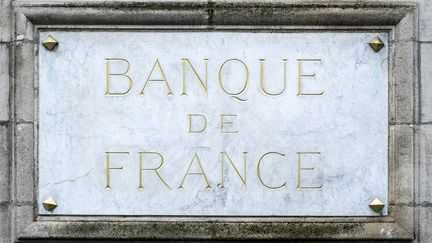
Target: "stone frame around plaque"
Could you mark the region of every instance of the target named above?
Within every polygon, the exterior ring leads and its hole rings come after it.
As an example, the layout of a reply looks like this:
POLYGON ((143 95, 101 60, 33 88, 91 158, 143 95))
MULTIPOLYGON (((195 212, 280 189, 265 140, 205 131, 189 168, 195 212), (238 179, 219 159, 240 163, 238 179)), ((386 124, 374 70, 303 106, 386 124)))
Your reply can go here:
POLYGON ((389 1, 348 1, 338 4, 331 4, 324 0, 305 3, 290 1, 272 1, 262 0, 250 2, 238 0, 218 0, 214 1, 192 0, 185 2, 164 1, 88 2, 55 2, 50 1, 28 2, 20 0, 13 3, 15 21, 11 87, 12 139, 13 200, 17 206, 14 210, 16 235, 19 240, 60 239, 162 239, 252 240, 267 239, 356 239, 361 240, 384 239, 405 240, 414 239, 414 192, 417 157, 415 132, 418 121, 417 62, 417 26, 417 10, 415 2, 389 1), (168 31, 182 30, 221 31, 225 30, 258 31, 348 31, 389 32, 389 153, 388 164, 389 170, 389 215, 373 217, 173 217, 57 216, 41 216, 37 214, 38 174, 38 51, 40 47, 39 32, 45 30, 90 30, 168 31))

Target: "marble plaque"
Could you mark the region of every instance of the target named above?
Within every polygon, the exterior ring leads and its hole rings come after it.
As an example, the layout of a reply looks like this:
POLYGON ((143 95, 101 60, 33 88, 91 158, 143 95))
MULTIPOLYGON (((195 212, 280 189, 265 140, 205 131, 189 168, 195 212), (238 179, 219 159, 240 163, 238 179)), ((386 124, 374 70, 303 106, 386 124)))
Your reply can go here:
POLYGON ((386 205, 380 214, 372 211, 368 204, 377 197, 387 205, 388 199, 388 53, 386 33, 307 32, 302 33, 188 32, 163 32, 55 31, 40 33, 40 42, 52 35, 60 44, 51 52, 40 44, 38 55, 38 186, 39 214, 68 215, 135 215, 196 216, 375 216, 388 214, 386 205), (367 44, 377 36, 387 45, 377 53, 367 44), (46 211, 41 202, 52 196, 59 205, 52 212, 46 211))

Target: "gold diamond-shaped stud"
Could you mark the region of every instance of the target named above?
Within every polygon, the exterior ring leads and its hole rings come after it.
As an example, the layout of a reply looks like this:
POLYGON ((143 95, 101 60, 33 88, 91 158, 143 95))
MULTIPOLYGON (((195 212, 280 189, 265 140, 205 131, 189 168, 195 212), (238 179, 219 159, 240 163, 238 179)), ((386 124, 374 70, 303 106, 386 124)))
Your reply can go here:
POLYGON ((369 44, 375 52, 377 52, 381 50, 384 46, 384 44, 382 40, 378 37, 376 37, 370 41, 369 44))
POLYGON ((51 51, 58 45, 58 41, 55 39, 50 35, 49 35, 42 43, 44 47, 48 49, 50 51, 51 51))
POLYGON ((55 207, 56 209, 57 205, 54 199, 55 198, 50 197, 44 201, 42 202, 44 203, 42 203, 44 207, 47 211, 52 211, 55 207))
POLYGON ((378 213, 379 212, 384 208, 384 204, 379 198, 375 198, 369 205, 370 208, 374 211, 378 213))

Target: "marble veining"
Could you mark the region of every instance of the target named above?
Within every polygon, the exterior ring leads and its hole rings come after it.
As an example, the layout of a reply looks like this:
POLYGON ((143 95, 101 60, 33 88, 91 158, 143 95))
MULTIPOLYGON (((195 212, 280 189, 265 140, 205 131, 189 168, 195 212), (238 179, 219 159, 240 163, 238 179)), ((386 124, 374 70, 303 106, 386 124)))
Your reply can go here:
MULTIPOLYGON (((387 33, 345 33, 339 32, 291 33, 193 32, 54 32, 41 32, 41 41, 51 34, 60 44, 53 52, 39 47, 39 63, 38 198, 40 202, 51 196, 56 199, 58 206, 53 212, 47 212, 39 202, 39 214, 84 215, 179 215, 288 216, 377 216, 367 205, 377 196, 387 204, 388 182, 388 47, 374 53, 367 43, 377 35, 387 44, 387 33), (316 73, 314 78, 303 76, 301 88, 304 94, 324 92, 322 95, 299 95, 299 59, 304 59, 301 72, 306 75, 316 73), (109 169, 111 189, 107 189, 107 169, 106 152, 124 152, 110 156, 111 167, 122 167, 122 170, 109 169), (123 93, 130 89, 127 95, 107 96, 107 62, 110 62, 110 93, 123 93), (158 170, 143 170, 140 189, 140 152, 147 152, 142 159, 144 169, 156 169, 160 164, 160 155, 165 161, 158 170), (207 93, 199 80, 204 81, 207 63, 207 93), (302 168, 313 168, 300 170, 300 186, 298 160, 300 155, 302 168), (261 77, 266 91, 277 95, 268 95, 262 90, 261 77), (204 132, 196 132, 203 129, 203 116, 207 120, 204 132), (322 188, 305 188, 321 184, 322 188), (259 170, 258 163, 264 154, 259 170)), ((381 214, 388 214, 386 206, 381 214)))

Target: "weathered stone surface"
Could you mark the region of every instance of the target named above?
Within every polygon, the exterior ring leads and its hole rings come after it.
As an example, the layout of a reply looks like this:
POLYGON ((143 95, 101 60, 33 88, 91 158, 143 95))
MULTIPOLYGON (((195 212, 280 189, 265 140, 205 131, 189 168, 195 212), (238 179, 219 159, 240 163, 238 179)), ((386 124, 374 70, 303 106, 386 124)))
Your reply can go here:
POLYGON ((17 203, 22 204, 31 204, 33 200, 34 194, 34 190, 32 186, 34 181, 34 173, 35 169, 34 164, 35 163, 34 158, 33 124, 17 124, 16 129, 16 173, 15 177, 16 187, 16 193, 15 197, 17 203))
POLYGON ((416 27, 417 27, 418 23, 418 16, 414 13, 408 13, 399 23, 396 27, 395 30, 395 34, 394 38, 397 38, 393 41, 399 42, 416 41, 418 36, 417 33, 418 31, 416 27))
POLYGON ((402 203, 407 204, 413 203, 413 190, 414 186, 413 181, 413 174, 405 173, 407 171, 413 171, 414 162, 413 161, 413 147, 414 137, 413 128, 408 125, 396 125, 394 126, 390 126, 390 142, 391 144, 389 154, 389 170, 391 174, 389 176, 391 182, 389 183, 393 186, 390 189, 390 204, 402 203))
POLYGON ((322 238, 326 239, 330 238, 334 239, 348 239, 355 240, 368 238, 373 239, 407 239, 406 235, 400 227, 395 227, 391 224, 385 223, 380 224, 381 228, 374 224, 330 222, 322 223, 304 223, 300 226, 291 222, 263 222, 251 221, 243 218, 231 222, 220 220, 213 221, 203 218, 203 220, 184 222, 178 221, 164 222, 159 220, 146 222, 123 221, 122 223, 105 221, 98 221, 94 220, 86 222, 72 221, 67 223, 55 221, 47 221, 32 225, 25 230, 22 234, 22 238, 27 238, 36 237, 44 239, 48 238, 53 239, 60 239, 66 236, 72 238, 81 238, 105 240, 115 239, 124 240, 142 237, 149 239, 168 240, 187 240, 191 239, 202 240, 248 240, 269 240, 296 239, 300 238, 307 239, 318 239, 322 238))
POLYGON ((10 243, 10 230, 11 226, 10 215, 10 204, 11 200, 10 191, 11 186, 10 175, 10 169, 11 165, 9 157, 9 127, 5 124, 0 124, 0 243, 10 243))
POLYGON ((415 59, 415 53, 417 49, 417 43, 410 41, 408 42, 396 42, 390 47, 392 72, 390 74, 390 96, 389 100, 391 107, 389 111, 390 121, 391 123, 400 124, 409 124, 414 122, 415 107, 414 96, 415 82, 418 78, 414 75, 416 70, 415 59))
MULTIPOLYGON (((422 125, 417 134, 417 144, 419 164, 416 177, 417 185, 417 191, 416 189, 417 199, 416 204, 418 221, 417 228, 417 237, 416 242, 423 243, 432 242, 432 176, 432 125, 422 125)), ((420 71, 420 95, 419 99, 420 107, 420 121, 423 123, 432 123, 432 117, 432 43, 430 43, 432 40, 432 1, 428 0, 419 0, 419 40, 425 43, 420 43, 420 71)))
POLYGON ((33 30, 33 24, 26 16, 21 13, 17 13, 15 16, 15 27, 16 25, 15 34, 15 40, 20 42, 23 41, 27 42, 29 41, 33 41, 34 37, 33 30))
POLYGON ((12 242, 11 237, 11 225, 10 214, 9 205, 5 203, 0 202, 0 243, 10 243, 12 242))
MULTIPOLYGON (((45 18, 42 10, 38 13, 33 14, 33 17, 41 19, 41 23, 49 24, 62 23, 66 24, 71 23, 76 23, 83 24, 90 23, 94 24, 103 23, 113 23, 117 18, 117 24, 123 16, 122 13, 128 10, 122 10, 120 7, 110 10, 106 7, 106 12, 100 14, 99 22, 93 21, 92 16, 99 7, 91 7, 82 9, 65 7, 60 11, 57 9, 49 7, 51 12, 45 18), (77 12, 83 13, 77 17, 77 12), (63 20, 62 16, 67 16, 63 20)), ((337 8, 330 14, 325 15, 320 11, 312 10, 314 23, 338 23, 338 19, 345 23, 341 14, 354 11, 358 11, 362 13, 351 19, 350 21, 355 24, 361 25, 365 23, 361 20, 367 16, 370 25, 381 24, 394 23, 392 15, 399 14, 394 11, 389 10, 387 14, 389 21, 380 22, 383 18, 376 15, 374 11, 365 11, 361 9, 345 10, 337 8), (324 16, 327 20, 319 21, 319 15, 324 16)), ((215 18, 207 18, 207 15, 204 13, 202 17, 198 18, 193 17, 193 12, 185 12, 183 20, 174 20, 180 17, 165 11, 165 18, 158 18, 157 12, 161 10, 148 11, 152 14, 144 15, 138 19, 134 19, 133 14, 123 20, 123 24, 164 22, 165 23, 195 23, 202 24, 211 23, 215 18)), ((89 237, 88 233, 94 233, 98 231, 105 235, 109 235, 116 231, 118 224, 113 224, 108 230, 103 231, 103 225, 99 224, 87 224, 83 223, 78 227, 72 229, 59 223, 56 227, 47 227, 55 233, 59 228, 62 232, 56 235, 61 238, 66 238, 73 235, 77 237, 89 237), (78 229, 77 232, 72 230, 78 229)), ((417 233, 415 242, 428 243, 432 240, 430 236, 432 230, 430 224, 432 217, 429 204, 420 202, 416 207, 420 210, 417 219, 419 224, 415 227, 419 229, 417 233)), ((419 24, 420 26, 420 39, 423 41, 432 41, 432 31, 430 30, 431 20, 431 6, 432 4, 430 0, 419 0, 421 3, 419 24)), ((33 209, 32 206, 23 206, 25 210, 19 209, 20 205, 16 208, 18 213, 16 218, 19 229, 23 229, 31 222, 33 209)), ((406 102, 400 102, 402 108, 396 108, 399 109, 397 117, 394 112, 391 117, 395 122, 397 118, 403 118, 398 120, 399 123, 410 124, 411 117, 409 108, 403 107, 406 102), (404 115, 400 115, 406 112, 408 112, 404 115)), ((419 188, 427 188, 417 190, 429 190, 428 184, 430 180, 427 178, 429 169, 424 167, 428 167, 430 163, 420 164, 420 168, 423 165, 422 169, 416 170, 420 173, 424 173, 423 177, 418 177, 417 173, 414 179, 420 184, 425 183, 428 185, 423 185, 419 188)), ((32 25, 28 23, 24 25, 19 24, 19 29, 17 32, 20 38, 32 39, 32 25)), ((431 122, 431 115, 426 115, 430 110, 425 112, 424 106, 429 107, 431 105, 425 105, 425 98, 430 97, 430 90, 422 89, 422 98, 423 112, 421 115, 423 122, 431 122)), ((239 14, 234 18, 228 16, 225 22, 230 24, 235 23, 235 20, 242 20, 239 23, 246 20, 250 15, 239 14)), ((0 239, 8 243, 8 233, 2 236, 3 232, 10 232, 2 225, 9 225, 0 222, 0 239)), ((130 231, 126 230, 117 232, 133 235, 138 232, 142 231, 143 227, 137 226, 130 231)), ((410 30, 400 30, 401 40, 412 39, 409 35, 410 30)), ((398 3, 407 2, 404 0, 383 0, 378 2, 392 5, 398 3)), ((224 12, 219 10, 216 17, 220 24, 224 22, 224 12)), ((316 3, 328 3, 335 4, 336 1, 325 0, 321 1, 309 0, 303 2, 316 3)), ((345 226, 341 225, 333 229, 333 234, 340 234, 339 232, 343 231, 345 226)), ((23 117, 21 113, 25 113, 22 103, 17 105, 20 108, 19 115, 21 119, 30 117, 23 117)), ((406 154, 408 150, 408 146, 402 144, 406 142, 401 141, 402 154, 406 154)), ((421 58, 423 62, 430 60, 430 54, 422 54, 421 58)), ((55 2, 60 3, 64 2, 73 5, 75 1, 66 0, 64 1, 59 0, 57 1, 49 1, 51 3, 55 2)), ((426 74, 430 72, 430 68, 421 67, 421 73, 426 74)), ((364 3, 375 3, 375 0, 369 1, 353 1, 360 5, 364 3)), ((203 7, 199 11, 202 13, 206 11, 207 1, 203 1, 203 7)), ((428 199, 425 195, 429 195, 427 191, 423 191, 420 195, 421 199, 428 199)), ((35 4, 47 1, 26 0, 25 2, 35 4)), ((89 1, 95 6, 102 4, 103 5, 102 1, 89 1)), ((277 19, 277 15, 265 18, 268 19, 267 24, 272 20, 277 19)), ((415 94, 415 90, 410 90, 405 86, 406 93, 411 92, 415 94)), ((269 16, 274 13, 279 13, 282 11, 268 11, 269 16)), ((390 230, 383 228, 383 232, 391 234, 391 228, 390 230)), ((175 229, 162 227, 164 231, 170 231, 175 229)), ((427 87, 428 83, 422 82, 422 88, 427 87)), ((420 148, 420 154, 428 148, 420 148)), ((401 99, 406 99, 407 94, 403 94, 401 99)), ((407 161, 406 155, 403 155, 402 160, 407 161)), ((312 232, 317 228, 306 228, 312 232)), ((156 229, 150 227, 147 231, 152 231, 156 229)), ((404 63, 400 70, 404 71, 404 63)), ((286 19, 279 22, 287 23, 286 19)), ((414 55, 417 55, 416 50, 414 47, 414 55)), ((397 83, 397 85, 406 85, 403 83, 397 83)), ((33 95, 28 98, 33 101, 33 95)), ((254 227, 251 232, 257 231, 254 227)), ((399 99, 394 95, 394 100, 399 99)), ((298 232, 293 230, 288 233, 298 232)), ((262 233, 267 236, 267 231, 262 233)), ((411 2, 415 3, 418 1, 412 0, 411 2)), ((44 237, 50 237, 47 233, 44 237)), ((376 242, 368 240, 364 242, 376 242)), ((412 146, 418 147, 417 143, 412 146)), ((17 93, 23 95, 25 92, 17 93)), ((402 177, 407 180, 411 178, 402 177)), ((405 200, 407 194, 402 198, 405 200)), ((306 230, 300 227, 299 230, 306 230)), ((128 8, 135 10, 137 8, 128 8)), ((406 166, 405 162, 401 164, 406 166)), ((181 228, 178 232, 181 234, 181 228)), ((2 221, 3 214, 0 218, 2 221)), ((305 241, 308 242, 316 242, 314 241, 305 241)), ((261 24, 257 20, 256 23, 261 24)), ((24 1, 15 1, 18 2, 24 2, 24 1)), ((419 97, 414 97, 415 100, 419 97)), ((381 242, 388 242, 386 241, 378 241, 381 242)), ((393 242, 400 242, 398 241, 390 241, 393 242)), ((345 2, 340 5, 343 6, 345 2)), ((353 16, 352 14, 346 16, 353 16)), ((5 23, 9 25, 12 23, 5 23)), ((216 1, 219 3, 222 1, 216 1)), ((214 231, 208 231, 214 233, 214 231)), ((333 242, 332 240, 327 242, 333 242)), ((367 234, 368 232, 363 233, 367 234)))
POLYGON ((14 224, 12 227, 14 227, 13 232, 15 233, 15 237, 25 231, 25 230, 34 220, 34 210, 32 205, 28 203, 18 203, 14 205, 14 216, 13 220, 14 224))
MULTIPOLYGON (((49 5, 56 5, 62 9, 55 8, 46 8, 34 11, 27 12, 25 17, 21 12, 17 16, 17 38, 33 39, 32 28, 32 24, 50 24, 54 22, 65 24, 77 24, 108 25, 112 24, 133 25, 147 24, 148 25, 204 25, 208 23, 208 11, 207 6, 210 4, 205 0, 198 0, 194 1, 183 1, 183 3, 171 1, 119 1, 107 4, 101 1, 93 2, 81 2, 77 4, 86 7, 76 9, 68 7, 61 2, 49 2, 49 5), (134 11, 123 11, 122 6, 130 9, 134 9, 134 11), (142 12, 138 15, 134 14, 135 11, 142 12), (98 12, 103 9, 103 15, 98 12), (97 20, 93 18, 97 15, 97 20), (32 19, 30 22, 28 18, 32 19), (59 11, 62 13, 60 16, 59 11)), ((34 4, 41 4, 37 1, 23 2, 15 2, 15 6, 30 6, 34 4)))
POLYGON ((419 160, 418 191, 417 200, 420 207, 432 207, 432 181, 430 178, 432 174, 432 125, 421 125, 417 133, 417 137, 419 149, 419 154, 418 156, 419 160))
POLYGON ((11 0, 1 0, 0 3, 0 42, 10 42, 12 39, 12 15, 11 0))
POLYGON ((432 41, 432 1, 428 0, 419 0, 419 40, 422 41, 432 41))
POLYGON ((420 88, 421 116, 421 122, 428 123, 432 122, 432 57, 432 43, 420 43, 420 56, 421 54, 420 61, 421 59, 420 66, 421 70, 420 71, 421 76, 420 77, 420 88))
POLYGON ((11 168, 9 149, 9 128, 8 126, 4 124, 0 124, 0 203, 10 201, 10 166, 11 168))
POLYGON ((248 24, 281 26, 294 25, 342 25, 352 25, 356 26, 367 25, 396 25, 405 14, 413 9, 415 0, 403 1, 399 0, 391 2, 387 0, 383 1, 347 1, 341 4, 334 1, 325 0, 304 2, 291 0, 287 1, 280 0, 276 1, 230 1, 220 0, 216 1, 195 0, 178 2, 172 1, 152 1, 90 2, 79 2, 80 9, 71 8, 71 1, 65 4, 61 1, 16 1, 15 5, 18 11, 23 12, 37 24, 50 24, 54 22, 62 24, 95 24, 99 25, 110 24, 137 25, 141 24, 192 25, 205 24, 214 29, 215 25, 243 25, 248 24), (132 9, 143 12, 137 16, 128 11, 123 11, 122 7, 126 9, 132 9), (47 8, 27 9, 32 6, 41 5, 48 2, 47 8))
POLYGON ((33 188, 35 167, 34 166, 34 157, 33 124, 16 124, 16 156, 15 160, 16 164, 16 178, 15 182, 16 188, 14 204, 13 203, 14 218, 13 222, 15 222, 14 228, 14 232, 19 235, 33 220, 33 213, 34 215, 33 204, 34 192, 33 188))
POLYGON ((418 242, 432 242, 432 226, 431 222, 432 218, 432 180, 430 179, 432 174, 432 125, 422 125, 419 130, 417 134, 419 150, 419 165, 417 179, 418 183, 417 196, 417 203, 416 203, 418 222, 418 242))
MULTIPOLYGON (((402 8, 394 8, 387 6, 385 1, 364 1, 360 4, 342 6, 333 1, 253 1, 252 9, 250 2, 236 0, 232 1, 220 0, 211 2, 214 7, 210 20, 215 23, 222 24, 248 25, 249 24, 262 25, 266 24, 275 25, 339 25, 342 21, 348 25, 374 25, 397 24, 396 18, 402 18, 404 13, 399 12, 402 8), (375 9, 369 8, 373 3, 384 8, 389 7, 385 14, 379 17, 375 9), (309 2, 314 4, 313 11, 307 7, 309 2), (284 8, 281 6, 288 6, 291 5, 291 8, 284 8)), ((394 1, 393 4, 403 3, 399 1, 394 1)), ((410 2, 404 2, 405 5, 410 2)))
POLYGON ((33 43, 23 42, 17 42, 16 45, 16 52, 15 66, 17 70, 22 70, 18 73, 15 69, 15 96, 16 120, 20 122, 23 121, 33 121, 34 113, 34 81, 33 77, 34 69, 33 54, 34 56, 33 47, 33 43))
POLYGON ((418 215, 418 226, 417 224, 418 229, 417 242, 423 243, 427 243, 432 242, 432 226, 431 222, 432 216, 432 207, 431 203, 425 204, 427 203, 422 203, 424 204, 417 205, 418 215))
POLYGON ((9 64, 9 44, 4 43, 0 43, 0 122, 3 121, 8 121, 9 119, 9 64))

